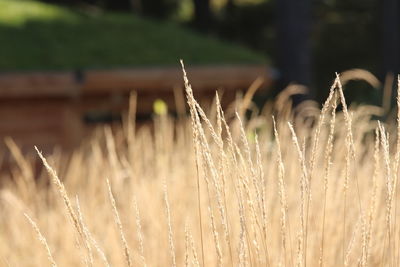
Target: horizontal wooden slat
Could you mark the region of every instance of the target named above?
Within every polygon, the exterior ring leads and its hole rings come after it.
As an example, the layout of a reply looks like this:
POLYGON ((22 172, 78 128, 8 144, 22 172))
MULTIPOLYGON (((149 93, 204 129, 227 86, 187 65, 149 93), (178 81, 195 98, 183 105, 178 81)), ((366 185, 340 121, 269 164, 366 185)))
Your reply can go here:
MULTIPOLYGON (((82 114, 86 114, 97 111, 100 112, 120 113, 128 110, 129 102, 129 96, 123 96, 117 101, 112 101, 110 97, 88 96, 80 99, 76 106, 82 114)), ((158 94, 138 94, 137 98, 136 113, 139 115, 153 114, 153 105, 156 100, 159 99, 165 102, 168 107, 168 112, 175 112, 177 108, 174 95, 173 93, 162 93, 158 94)), ((215 91, 205 91, 201 94, 197 94, 196 99, 201 102, 207 101, 210 102, 215 98, 215 91)), ((223 93, 220 97, 222 96, 221 102, 224 107, 234 101, 236 94, 237 93, 230 91, 223 93)), ((183 103, 186 107, 186 111, 188 108, 185 99, 182 99, 183 103)))
MULTIPOLYGON (((50 97, 69 97, 82 94, 87 95, 101 94, 115 92, 127 92, 131 90, 146 93, 158 93, 164 91, 171 92, 174 87, 183 85, 183 78, 181 69, 178 67, 158 67, 156 68, 140 68, 108 70, 87 70, 81 72, 78 79, 74 72, 40 72, 18 73, 0 73, 0 99, 15 98, 50 97)), ((264 85, 268 85, 271 81, 271 73, 266 65, 250 65, 248 66, 206 66, 188 67, 187 71, 189 79, 194 91, 202 91, 215 90, 221 87, 228 89, 246 89, 253 81, 259 77, 264 78, 264 85)))
POLYGON ((62 100, 40 99, 32 100, 25 99, 21 100, 12 99, 14 100, 0 101, 0 140, 8 136, 30 146, 37 144, 48 143, 53 145, 58 144, 64 146, 69 146, 75 144, 81 138, 82 126, 82 122, 78 112, 70 101, 62 100))
MULTIPOLYGON (((167 90, 171 92, 173 87, 179 86, 183 86, 183 77, 181 69, 176 67, 170 68, 157 68, 137 69, 115 70, 93 70, 85 72, 85 78, 82 87, 82 94, 94 94, 135 90, 139 92, 150 91, 154 93, 167 90)), ((264 78, 265 83, 269 84, 271 81, 270 73, 265 65, 258 65, 254 66, 218 66, 196 67, 187 68, 188 76, 194 91, 215 90, 221 87, 228 89, 245 89, 256 79, 260 77, 264 78)))
POLYGON ((78 94, 79 90, 79 85, 76 81, 73 74, 66 72, 62 73, 42 72, 36 72, 32 73, 0 73, 0 98, 19 98, 42 97, 69 97, 78 94))
POLYGON ((65 115, 64 115, 69 106, 66 101, 36 100, 12 100, 8 101, 0 101, 0 130, 37 129, 52 127, 63 127, 65 115))

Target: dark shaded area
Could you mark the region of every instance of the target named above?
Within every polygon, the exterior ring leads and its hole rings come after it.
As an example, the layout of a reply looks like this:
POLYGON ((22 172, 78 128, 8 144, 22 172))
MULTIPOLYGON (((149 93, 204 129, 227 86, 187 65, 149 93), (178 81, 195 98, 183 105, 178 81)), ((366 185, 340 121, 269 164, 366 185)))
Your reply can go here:
POLYGON ((277 66, 281 73, 281 87, 285 87, 292 82, 307 86, 311 86, 311 38, 311 3, 307 0, 300 0, 296 1, 288 0, 281 0, 276 2, 276 11, 279 16, 277 18, 277 42, 278 46, 277 53, 277 66))
MULTIPOLYGON (((369 0, 362 1, 354 0, 348 1, 334 1, 334 3, 323 3, 314 9, 315 14, 315 18, 317 22, 314 27, 313 39, 314 45, 314 66, 315 80, 317 85, 320 89, 317 95, 321 100, 327 96, 329 85, 334 78, 335 72, 340 72, 354 68, 360 68, 368 70, 375 74, 379 74, 380 65, 381 65, 379 54, 380 48, 380 42, 379 23, 380 25, 379 1, 369 0)), ((378 99, 376 92, 366 83, 358 82, 348 84, 346 94, 348 97, 349 101, 356 99, 361 102, 367 102, 377 104, 378 99)))
POLYGON ((400 73, 400 51, 399 53, 400 45, 400 26, 400 4, 398 0, 384 0, 382 6, 382 13, 383 19, 382 28, 383 52, 382 50, 383 58, 383 76, 387 73, 400 73))
POLYGON ((194 26, 198 29, 202 31, 209 31, 214 23, 214 19, 213 15, 211 11, 210 2, 210 0, 193 0, 194 4, 194 26))
MULTIPOLYGON (((311 4, 309 0, 300 0, 296 1, 288 0, 281 0, 276 2, 277 24, 277 66, 280 73, 280 78, 278 82, 278 88, 286 88, 291 83, 297 83, 311 88, 311 72, 312 74, 311 60, 311 4)), ((293 98, 294 106, 311 96, 307 95, 295 95, 293 98)), ((311 95, 312 91, 307 93, 311 95)))
POLYGON ((143 1, 143 0, 141 2, 141 10, 137 13, 141 13, 144 15, 153 17, 161 19, 165 19, 167 18, 174 12, 178 5, 178 0, 147 0, 143 1))
POLYGON ((44 2, 69 6, 95 6, 107 10, 113 11, 128 12, 132 12, 149 16, 160 19, 166 19, 175 11, 178 6, 179 0, 41 0, 44 2))
POLYGON ((95 112, 87 112, 83 117, 83 122, 87 124, 91 124, 95 125, 101 123, 103 123, 122 122, 122 117, 120 113, 113 113, 109 111, 99 111, 95 112))
MULTIPOLYGON (((335 77, 335 73, 355 68, 362 68, 370 71, 383 81, 387 72, 399 73, 399 36, 400 31, 399 4, 397 0, 348 0, 304 1, 275 0, 252 5, 235 6, 234 11, 230 13, 226 12, 229 16, 223 18, 217 33, 229 39, 241 42, 257 50, 271 55, 272 61, 281 75, 281 80, 276 87, 281 88, 286 84, 294 81, 311 86, 313 96, 322 101, 327 95, 329 87, 335 77)), ((359 82, 352 82, 347 85, 348 100, 375 104, 379 104, 381 92, 374 90, 367 83, 359 82)))

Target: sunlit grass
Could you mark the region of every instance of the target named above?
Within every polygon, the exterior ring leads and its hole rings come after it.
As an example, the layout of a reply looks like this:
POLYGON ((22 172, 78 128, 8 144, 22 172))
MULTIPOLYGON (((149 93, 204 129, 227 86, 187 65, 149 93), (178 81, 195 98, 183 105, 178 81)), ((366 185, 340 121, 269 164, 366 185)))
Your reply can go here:
POLYGON ((0 189, 0 262, 5 266, 92 266, 296 266, 302 267, 341 266, 399 266, 400 202, 398 183, 400 156, 400 127, 395 122, 400 116, 396 109, 386 122, 379 122, 372 118, 383 115, 380 107, 363 106, 347 107, 342 84, 346 83, 346 74, 336 79, 321 110, 314 103, 306 102, 293 111, 289 98, 302 89, 294 85, 278 96, 275 102, 266 104, 263 111, 247 119, 239 114, 243 110, 251 109, 251 103, 239 99, 235 104, 239 113, 229 109, 223 112, 218 96, 209 111, 205 111, 193 96, 193 92, 185 76, 185 85, 190 117, 177 119, 168 116, 167 109, 155 110, 154 123, 137 129, 133 116, 136 101, 131 101, 129 113, 121 128, 106 127, 82 144, 70 157, 58 151, 44 156, 38 150, 36 158, 44 164, 44 170, 38 171, 36 163, 23 156, 11 139, 7 139, 7 146, 16 162, 9 177, 2 177, 4 185, 0 189))
POLYGON ((46 22, 50 23, 55 20, 72 20, 77 19, 77 16, 65 9, 56 6, 43 3, 35 1, 15 0, 0 0, 0 24, 4 25, 21 26, 28 22, 32 20, 46 22))

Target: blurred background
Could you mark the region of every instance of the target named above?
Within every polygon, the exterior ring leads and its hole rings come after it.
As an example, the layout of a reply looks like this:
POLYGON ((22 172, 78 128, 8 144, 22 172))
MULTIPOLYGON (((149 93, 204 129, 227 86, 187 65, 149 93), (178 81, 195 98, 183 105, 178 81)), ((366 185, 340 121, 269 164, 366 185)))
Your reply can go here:
MULTIPOLYGON (((11 136, 16 139, 27 140, 27 134, 31 142, 44 143, 43 136, 54 143, 75 143, 93 125, 123 120, 121 113, 129 104, 129 93, 136 90, 137 117, 145 121, 154 110, 154 103, 166 103, 174 115, 184 112, 179 59, 184 59, 195 91, 204 99, 212 98, 216 89, 224 89, 225 102, 235 99, 234 93, 248 88, 257 78, 261 78, 255 86, 262 87, 255 99, 260 105, 291 83, 306 85, 308 93, 294 101, 311 98, 321 102, 326 97, 336 72, 357 68, 370 71, 384 84, 388 84, 393 90, 400 63, 400 5, 398 0, 45 0, 0 0, 0 122, 1 136, 11 136), (50 131, 60 131, 50 136, 50 131), (74 128, 73 133, 65 128, 74 128), (31 130, 27 133, 27 124, 31 130)), ((382 92, 365 82, 349 82, 347 86, 347 101, 352 102, 382 105, 382 92)))

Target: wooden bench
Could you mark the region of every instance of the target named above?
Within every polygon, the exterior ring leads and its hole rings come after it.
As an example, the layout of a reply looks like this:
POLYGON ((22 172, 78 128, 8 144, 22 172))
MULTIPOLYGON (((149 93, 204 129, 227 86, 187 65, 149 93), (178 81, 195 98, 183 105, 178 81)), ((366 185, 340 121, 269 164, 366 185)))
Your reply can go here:
MULTIPOLYGON (((95 125, 119 119, 122 113, 127 111, 130 91, 136 91, 138 96, 137 109, 138 116, 145 117, 152 113, 153 103, 156 99, 161 99, 167 104, 170 111, 175 112, 177 91, 184 100, 182 70, 178 67, 155 67, 153 68, 141 68, 106 70, 91 70, 71 72, 50 72, 0 73, 0 139, 10 135, 17 143, 30 150, 33 145, 50 148, 57 145, 69 148, 76 146, 82 138, 95 125)), ((256 79, 260 77, 264 80, 264 86, 268 86, 272 82, 270 70, 264 65, 250 66, 209 66, 187 67, 187 73, 196 97, 201 101, 213 98, 217 89, 224 90, 224 103, 233 100, 237 90, 245 90, 256 79)))

